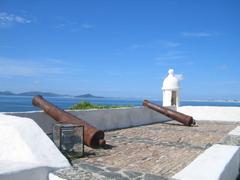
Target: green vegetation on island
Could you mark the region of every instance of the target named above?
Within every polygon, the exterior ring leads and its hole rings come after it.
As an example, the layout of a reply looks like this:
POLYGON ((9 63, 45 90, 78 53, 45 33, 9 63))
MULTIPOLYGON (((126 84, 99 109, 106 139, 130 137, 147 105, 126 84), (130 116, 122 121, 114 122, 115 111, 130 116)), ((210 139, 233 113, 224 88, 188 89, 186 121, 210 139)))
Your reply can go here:
POLYGON ((70 106, 70 110, 78 110, 93 109, 108 109, 119 108, 134 107, 131 105, 123 105, 125 106, 121 105, 122 106, 118 105, 99 105, 93 104, 87 101, 83 101, 79 103, 74 105, 71 108, 70 106))

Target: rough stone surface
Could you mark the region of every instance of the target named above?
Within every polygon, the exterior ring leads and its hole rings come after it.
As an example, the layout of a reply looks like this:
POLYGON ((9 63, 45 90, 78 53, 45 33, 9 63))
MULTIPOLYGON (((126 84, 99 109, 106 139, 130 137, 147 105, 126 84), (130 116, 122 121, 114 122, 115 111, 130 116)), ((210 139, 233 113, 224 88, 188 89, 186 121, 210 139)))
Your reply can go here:
POLYGON ((230 131, 236 127, 240 123, 214 122, 198 122, 198 126, 192 127, 183 126, 175 121, 170 121, 168 122, 136 127, 107 132, 105 133, 107 142, 108 145, 103 149, 93 149, 86 147, 85 150, 85 157, 73 161, 73 168, 60 170, 54 173, 60 177, 68 179, 74 179, 75 177, 87 177, 84 179, 168 179, 192 162, 199 154, 212 145, 219 142, 230 131))
POLYGON ((224 139, 220 141, 220 144, 233 145, 240 146, 240 136, 232 135, 227 135, 224 139))
POLYGON ((124 171, 125 174, 130 178, 135 178, 143 175, 141 174, 143 173, 138 172, 130 171, 124 171))
POLYGON ((130 171, 123 170, 110 167, 103 166, 99 167, 98 165, 93 164, 83 161, 82 161, 70 168, 62 169, 55 172, 53 173, 56 175, 61 178, 68 180, 76 180, 80 179, 89 180, 103 180, 107 179, 126 180, 133 180, 131 179, 138 180, 162 180, 167 179, 159 175, 157 175, 146 173, 130 171))

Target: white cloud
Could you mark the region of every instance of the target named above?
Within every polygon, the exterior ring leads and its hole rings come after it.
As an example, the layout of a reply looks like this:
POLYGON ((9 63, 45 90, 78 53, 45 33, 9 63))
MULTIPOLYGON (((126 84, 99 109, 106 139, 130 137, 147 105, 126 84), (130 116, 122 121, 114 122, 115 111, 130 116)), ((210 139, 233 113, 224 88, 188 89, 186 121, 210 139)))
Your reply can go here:
POLYGON ((135 43, 129 46, 127 49, 134 50, 143 48, 152 49, 156 48, 158 49, 167 48, 167 49, 179 47, 181 44, 179 42, 171 41, 162 40, 158 40, 158 41, 147 42, 143 43, 135 43))
POLYGON ((13 46, 8 45, 4 44, 0 44, 0 48, 9 49, 9 48, 13 48, 13 46))
POLYGON ((11 76, 37 76, 54 75, 58 75, 64 73, 64 69, 60 66, 55 63, 49 62, 46 61, 48 60, 43 60, 44 62, 17 59, 12 59, 0 57, 0 76, 8 77, 11 76))
POLYGON ((155 57, 155 60, 160 61, 175 60, 185 58, 185 56, 183 52, 179 51, 170 51, 157 57, 155 57))
POLYGON ((77 21, 74 21, 65 17, 57 17, 58 24, 55 25, 54 28, 60 30, 67 30, 71 32, 76 32, 80 31, 84 29, 91 29, 95 28, 95 26, 89 23, 81 23, 77 21))
POLYGON ((181 45, 179 42, 169 41, 162 41, 161 43, 163 46, 171 48, 178 47, 181 45))
POLYGON ((71 65, 72 63, 67 62, 61 59, 53 58, 43 58, 42 60, 45 62, 56 65, 56 66, 61 65, 62 66, 63 65, 68 66, 66 65, 71 65))
POLYGON ((70 27, 70 31, 72 32, 76 32, 80 31, 84 29, 86 29, 86 30, 95 28, 95 26, 94 25, 86 24, 81 24, 81 25, 77 23, 75 24, 70 27))
POLYGON ((215 35, 213 33, 203 32, 182 32, 182 34, 181 32, 182 36, 187 37, 209 37, 215 35))
POLYGON ((134 50, 146 47, 146 44, 139 44, 135 43, 137 44, 133 44, 128 47, 128 49, 133 50, 134 50))
POLYGON ((86 29, 91 29, 95 27, 96 26, 86 23, 82 24, 81 23, 81 28, 86 29))
POLYGON ((65 23, 62 23, 55 25, 56 30, 57 29, 61 29, 65 27, 67 25, 65 23))
POLYGON ((31 20, 27 19, 27 18, 12 14, 9 14, 5 12, 0 12, 0 27, 3 28, 9 27, 14 25, 17 24, 26 24, 31 23, 31 20))
POLYGON ((108 76, 114 77, 116 78, 120 78, 134 76, 139 76, 137 77, 141 76, 142 72, 132 71, 133 70, 129 71, 122 71, 121 69, 121 71, 114 69, 110 69, 112 70, 106 70, 102 72, 104 73, 108 76))
POLYGON ((180 51, 170 51, 166 53, 154 58, 154 59, 156 63, 156 65, 161 66, 173 66, 181 64, 190 65, 194 64, 194 62, 193 61, 189 61, 188 58, 184 52, 180 51))
POLYGON ((227 81, 223 81, 220 83, 226 85, 230 85, 233 86, 231 85, 235 86, 239 86, 240 84, 240 80, 229 80, 227 81))
POLYGON ((184 79, 184 78, 183 74, 175 74, 175 76, 179 81, 180 79, 180 81, 184 79))
POLYGON ((181 59, 185 57, 186 56, 180 55, 161 55, 163 56, 159 56, 154 59, 160 61, 174 60, 181 59))
POLYGON ((218 66, 219 69, 224 71, 228 69, 229 67, 229 66, 225 64, 221 64, 223 65, 218 66))

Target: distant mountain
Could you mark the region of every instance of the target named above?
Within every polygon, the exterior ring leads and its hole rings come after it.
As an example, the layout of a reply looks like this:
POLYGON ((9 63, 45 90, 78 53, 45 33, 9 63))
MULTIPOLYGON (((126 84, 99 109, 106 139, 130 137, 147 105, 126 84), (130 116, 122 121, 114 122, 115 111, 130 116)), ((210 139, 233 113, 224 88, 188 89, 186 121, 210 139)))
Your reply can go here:
POLYGON ((63 96, 58 94, 47 92, 33 91, 29 92, 17 93, 13 93, 10 91, 0 91, 0 95, 13 96, 33 96, 40 95, 50 97, 52 97, 63 96))
MULTIPOLYGON (((34 91, 19 93, 14 93, 10 91, 0 91, 0 95, 5 96, 32 96, 41 95, 47 97, 56 97, 67 96, 71 96, 69 95, 64 95, 48 92, 34 91)), ((73 97, 84 98, 102 98, 104 97, 96 96, 95 96, 91 94, 84 94, 82 95, 75 96, 73 97)))
POLYGON ((29 92, 25 92, 17 94, 19 96, 33 96, 40 95, 48 97, 55 97, 62 96, 62 95, 54 93, 48 92, 33 91, 29 92))
POLYGON ((83 98, 103 98, 105 97, 95 96, 91 94, 82 94, 84 95, 79 95, 74 97, 83 98))
POLYGON ((15 95, 15 94, 9 91, 0 91, 0 95, 15 95))

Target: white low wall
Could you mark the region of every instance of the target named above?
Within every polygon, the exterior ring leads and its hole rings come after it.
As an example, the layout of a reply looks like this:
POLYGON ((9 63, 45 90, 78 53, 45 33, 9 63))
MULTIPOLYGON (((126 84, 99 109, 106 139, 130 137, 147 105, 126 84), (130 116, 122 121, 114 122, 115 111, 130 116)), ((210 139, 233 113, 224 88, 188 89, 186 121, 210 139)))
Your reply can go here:
POLYGON ((240 157, 239 159, 240 151, 239 146, 235 146, 223 145, 215 144, 209 148, 200 155, 189 165, 185 168, 175 175, 173 177, 174 179, 183 180, 235 180, 237 177, 239 173, 239 165, 240 157))
MULTIPOLYGON (((135 107, 131 108, 108 109, 100 110, 85 110, 71 111, 67 111, 74 115, 86 121, 97 128, 101 130, 110 130, 124 128, 154 123, 159 122, 163 122, 169 120, 169 118, 161 114, 147 108, 143 107, 135 107)), ((54 120, 43 112, 37 111, 39 112, 27 112, 9 113, 5 113, 8 114, 23 117, 27 117, 32 119, 47 133, 51 133, 52 131, 53 124, 56 123, 54 120)))
MULTIPOLYGON (((143 107, 134 107, 132 108, 106 109, 104 110, 87 110, 67 111, 69 112, 93 125, 99 129, 104 130, 111 130, 136 126, 154 123, 159 122, 163 122, 169 120, 169 118, 161 114, 147 108, 143 107)), ((240 107, 225 107, 203 106, 181 106, 183 107, 178 107, 178 111, 191 116, 196 120, 217 121, 229 121, 234 122, 240 121, 240 107)), ((56 123, 52 118, 45 113, 41 111, 34 111, 30 112, 20 112, 4 113, 21 117, 27 117, 32 119, 47 133, 51 133, 52 131, 53 124, 56 123)))
POLYGON ((178 111, 191 116, 196 120, 217 121, 228 121, 235 122, 240 121, 240 107, 229 107, 211 106, 182 106, 177 108, 178 111))
POLYGON ((69 161, 65 158, 54 144, 46 135, 38 125, 32 120, 28 118, 23 118, 7 115, 0 114, 0 133, 1 131, 0 140, 0 180, 24 180, 28 179, 41 180, 48 180, 48 173, 56 169, 70 166, 69 161))

